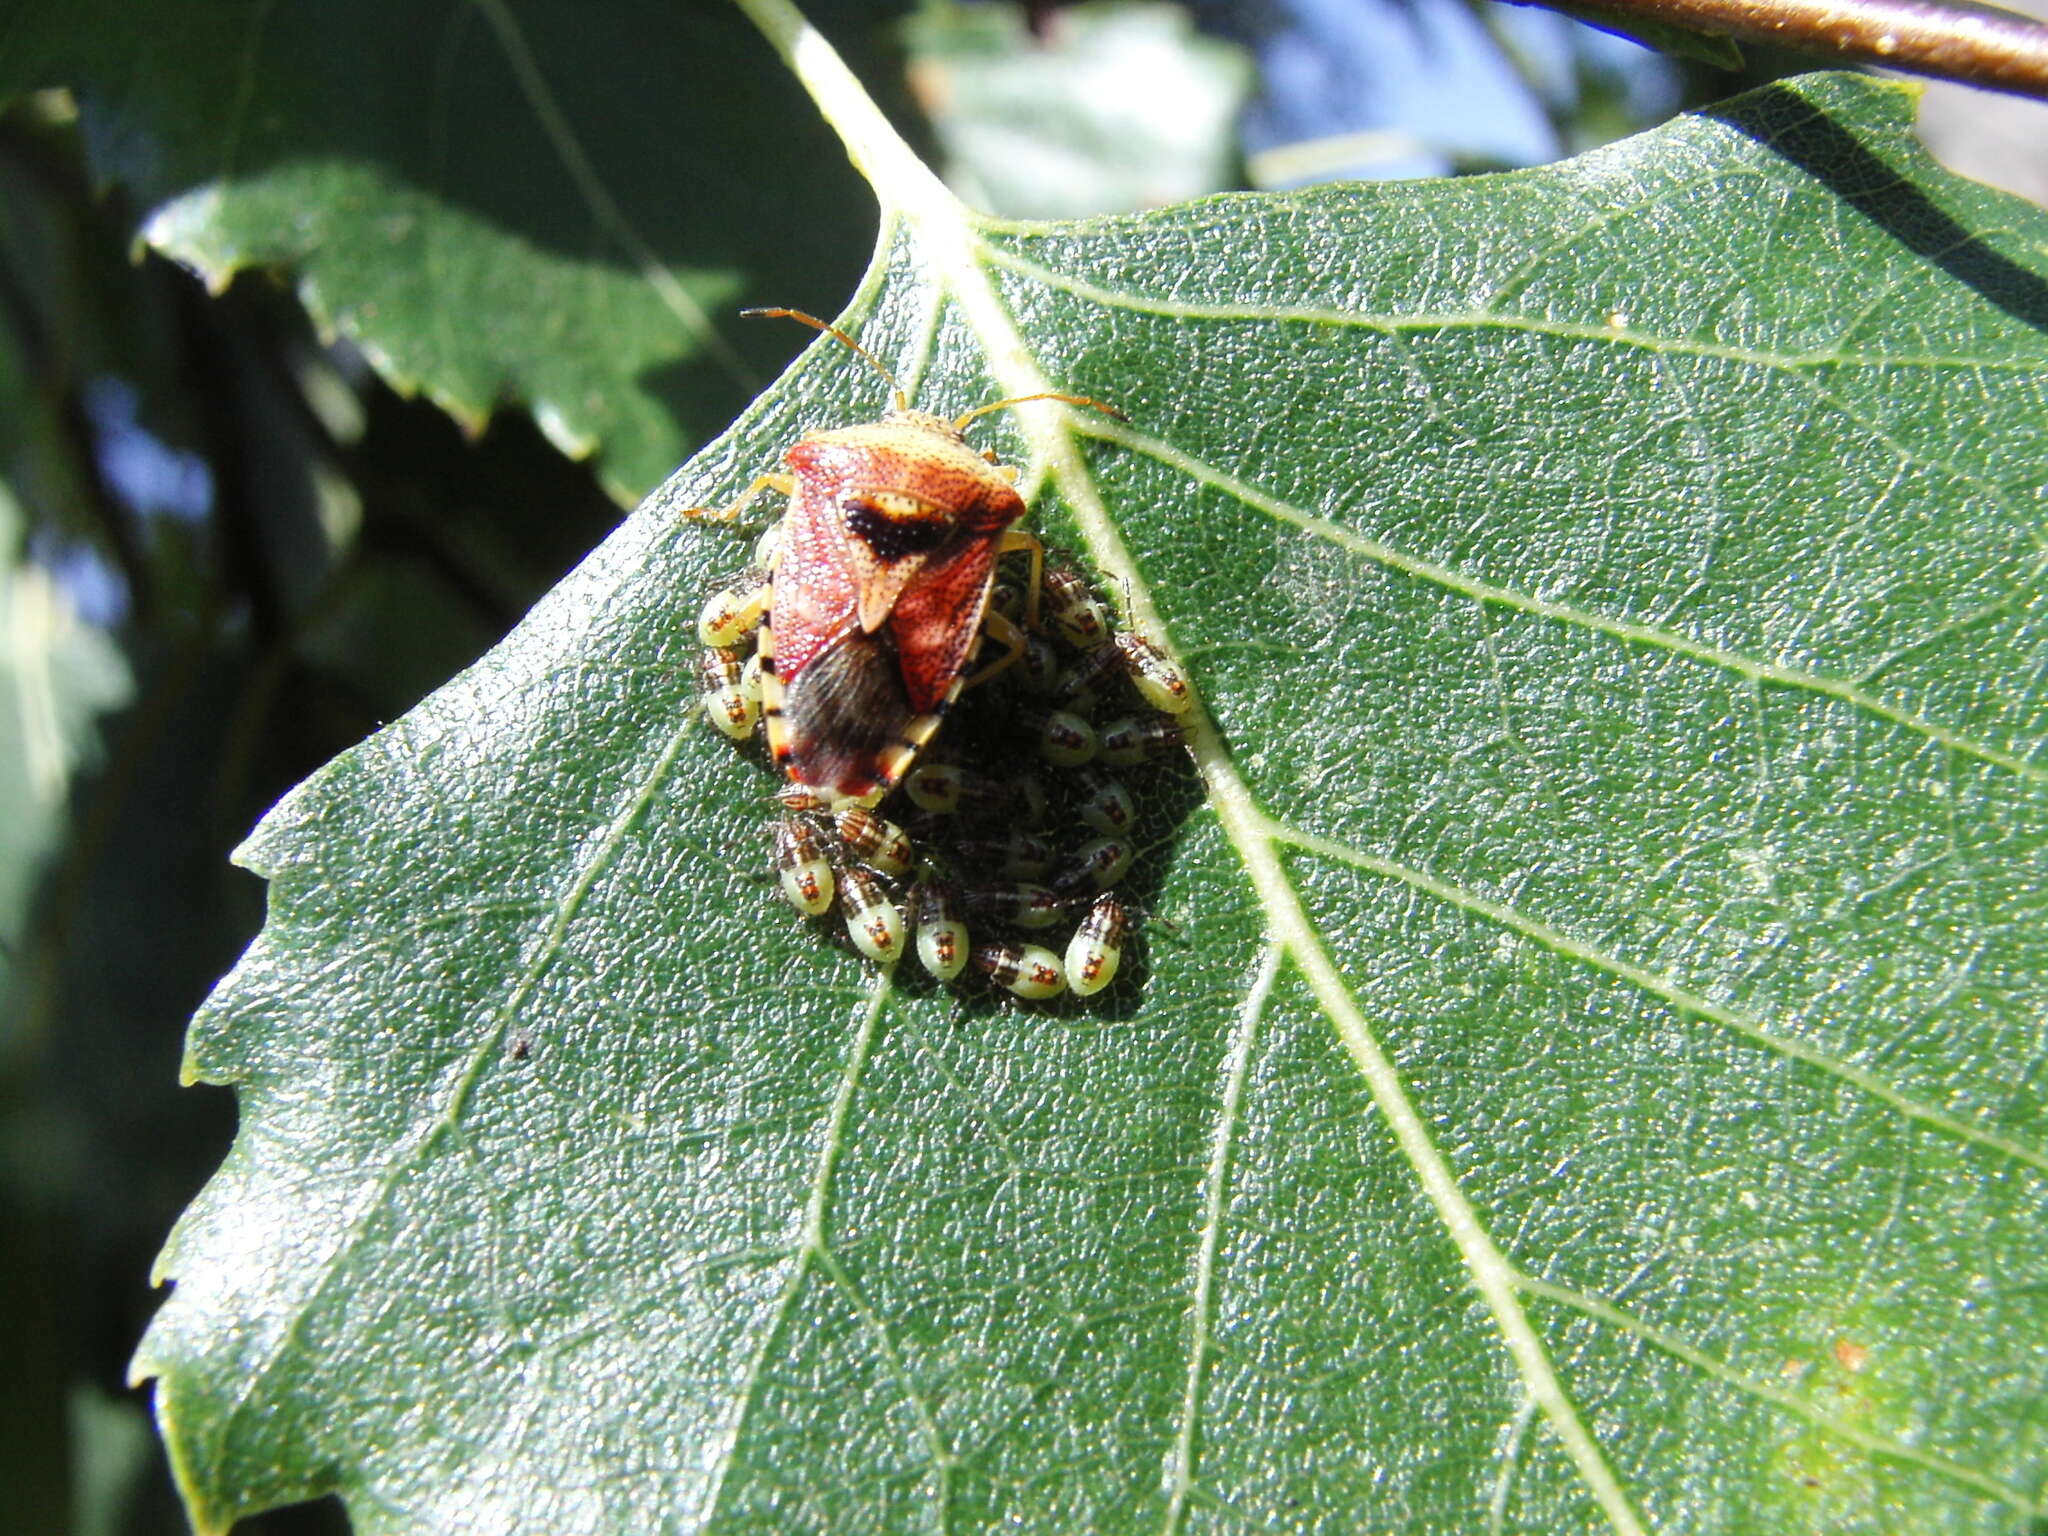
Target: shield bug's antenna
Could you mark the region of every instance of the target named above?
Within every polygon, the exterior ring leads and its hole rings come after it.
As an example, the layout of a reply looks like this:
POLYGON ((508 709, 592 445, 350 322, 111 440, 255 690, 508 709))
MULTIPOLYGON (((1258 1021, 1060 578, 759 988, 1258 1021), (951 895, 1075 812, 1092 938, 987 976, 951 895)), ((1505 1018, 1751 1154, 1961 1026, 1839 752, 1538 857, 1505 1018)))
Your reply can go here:
POLYGON ((1002 400, 974 409, 957 418, 953 424, 956 431, 963 429, 967 423, 979 416, 1026 402, 1038 400, 1054 400, 1074 405, 1088 406, 1119 421, 1128 421, 1127 417, 1116 408, 1093 398, 1054 392, 1041 392, 1002 400))
POLYGON ((887 381, 893 392, 893 408, 898 412, 908 411, 908 400, 904 391, 893 375, 871 352, 843 331, 803 311, 787 308, 745 308, 739 312, 744 317, 791 319, 837 339, 866 360, 887 381))

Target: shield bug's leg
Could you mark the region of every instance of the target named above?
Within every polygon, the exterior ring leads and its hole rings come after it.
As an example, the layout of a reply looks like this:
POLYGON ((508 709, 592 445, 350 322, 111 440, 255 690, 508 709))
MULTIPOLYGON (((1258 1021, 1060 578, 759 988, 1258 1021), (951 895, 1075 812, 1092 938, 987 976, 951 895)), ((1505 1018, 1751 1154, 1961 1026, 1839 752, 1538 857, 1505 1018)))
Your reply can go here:
POLYGON ((1032 999, 1050 998, 1065 990, 1066 980, 1059 958, 1050 951, 1036 945, 1006 942, 978 945, 971 954, 975 965, 997 983, 1021 997, 1032 999))
POLYGON ((1015 552, 1027 552, 1030 562, 1029 573, 1024 587, 1025 599, 1024 622, 1026 629, 1036 632, 1040 626, 1040 611, 1045 569, 1045 547, 1033 534, 1013 528, 1006 531, 996 547, 996 558, 1015 552))
POLYGON ((992 608, 983 617, 983 630, 1007 648, 1004 655, 956 684, 952 697, 957 697, 957 693, 980 685, 1012 666, 1026 651, 1027 633, 992 608))
POLYGON ((771 489, 786 497, 793 497, 796 491, 796 483, 792 476, 782 473, 765 473, 756 477, 739 497, 725 507, 719 509, 699 507, 682 509, 679 515, 687 519, 709 521, 733 521, 765 489, 771 489))
POLYGON ((1128 920, 1123 908, 1112 895, 1104 894, 1097 899, 1070 940, 1065 954, 1065 968, 1070 988, 1078 996, 1090 996, 1104 989, 1113 981, 1119 966, 1128 920))

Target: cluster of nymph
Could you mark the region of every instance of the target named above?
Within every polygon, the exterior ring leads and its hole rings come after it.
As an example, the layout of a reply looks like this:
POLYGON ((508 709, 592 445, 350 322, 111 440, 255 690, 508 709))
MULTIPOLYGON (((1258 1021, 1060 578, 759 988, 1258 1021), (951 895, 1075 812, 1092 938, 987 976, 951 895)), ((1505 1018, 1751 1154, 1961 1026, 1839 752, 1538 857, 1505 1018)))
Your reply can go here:
POLYGON ((717 728, 739 741, 764 727, 770 759, 785 776, 774 862, 789 902, 812 917, 839 906, 854 946, 881 965, 895 965, 911 943, 932 976, 951 983, 970 965, 1028 999, 1100 992, 1117 973, 1129 917, 1113 892, 1137 857, 1136 801, 1117 773, 1180 748, 1192 692, 1170 657, 1139 633, 1114 633, 1103 604, 1075 566, 1048 562, 1041 542, 1017 526, 1026 513, 1014 469, 968 443, 965 428, 976 416, 1041 399, 1122 415, 1092 398, 1045 391, 1001 400, 951 419, 915 409, 885 366, 849 334, 796 310, 764 310, 819 329, 861 356, 891 385, 893 405, 879 420, 806 432, 729 507, 688 511, 690 518, 732 519, 763 489, 787 498, 786 515, 758 546, 752 568, 712 596, 700 619, 704 710, 717 728), (1098 729, 1090 717, 1100 697, 1128 688, 1136 705, 1098 729), (1077 911, 1082 914, 1063 955, 1032 940, 1077 911), (1066 770, 1050 786, 1034 764, 1066 770), (1057 831, 1070 825, 1093 834, 1077 841, 1057 831))
MULTIPOLYGON (((1179 750, 1192 693, 1178 667, 1143 634, 1114 628, 1104 603, 1076 566, 1041 562, 1034 543, 999 563, 983 623, 1008 649, 993 664, 957 679, 930 730, 890 758, 885 748, 859 747, 886 761, 879 783, 849 795, 796 777, 779 792, 773 860, 781 892, 799 912, 816 918, 838 909, 853 947, 877 964, 892 966, 911 950, 929 975, 951 984, 972 968, 1020 997, 1091 996, 1116 979, 1130 918, 1116 891, 1139 853, 1145 765, 1179 750), (1072 930, 1061 950, 1041 942, 1064 923, 1072 930)), ((766 535, 749 570, 713 595, 700 618, 702 705, 712 725, 737 742, 757 735, 776 693, 774 643, 759 644, 774 597, 783 530, 766 535)))

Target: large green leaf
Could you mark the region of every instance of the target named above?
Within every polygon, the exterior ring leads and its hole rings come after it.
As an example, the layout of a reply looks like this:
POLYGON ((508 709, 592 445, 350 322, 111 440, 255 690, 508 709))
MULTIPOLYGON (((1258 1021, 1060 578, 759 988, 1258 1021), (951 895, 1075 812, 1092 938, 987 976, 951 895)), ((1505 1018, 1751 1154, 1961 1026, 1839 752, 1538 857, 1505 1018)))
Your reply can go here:
POLYGON ((872 214, 842 154, 785 72, 728 5, 701 0, 616 0, 602 8, 545 0, 19 0, 0 27, 0 90, 55 83, 78 89, 100 172, 130 189, 146 215, 145 238, 221 286, 247 266, 288 268, 316 321, 356 341, 386 377, 474 423, 505 402, 527 407, 566 452, 602 452, 601 472, 633 500, 730 418, 789 344, 733 318, 741 302, 821 304, 853 283, 871 243, 872 214))
POLYGON ((732 494, 805 429, 872 416, 878 381, 825 341, 474 669, 289 797, 243 851, 273 883, 270 925, 194 1026, 190 1073, 240 1090, 241 1136, 164 1257, 178 1284, 139 1357, 200 1524, 338 1489, 360 1531, 2037 1531, 2048 1518, 2048 1213, 2044 498, 2048 220, 1922 159, 1898 88, 1840 76, 1777 88, 1551 170, 1444 183, 1344 187, 1052 227, 966 223, 807 38, 793 51, 883 194, 888 245, 848 320, 937 407, 1052 382, 1119 401, 1132 421, 992 419, 974 429, 1033 467, 1039 527, 1085 553, 1190 666, 1208 711, 1195 746, 1207 796, 1154 854, 1143 967, 1106 1008, 1036 1009, 874 976, 776 904, 761 880, 767 775, 692 718, 693 612, 746 541, 675 513, 732 494))

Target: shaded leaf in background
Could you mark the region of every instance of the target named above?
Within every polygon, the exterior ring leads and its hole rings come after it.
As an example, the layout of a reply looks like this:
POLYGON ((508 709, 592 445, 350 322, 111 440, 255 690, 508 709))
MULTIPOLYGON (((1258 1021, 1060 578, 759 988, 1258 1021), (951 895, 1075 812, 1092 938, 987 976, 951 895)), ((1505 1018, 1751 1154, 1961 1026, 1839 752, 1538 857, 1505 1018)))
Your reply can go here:
MULTIPOLYGON (((314 319, 354 340, 398 388, 420 391, 472 424, 503 403, 526 405, 566 452, 599 453, 607 481, 632 500, 727 419, 787 352, 788 340, 732 320, 741 302, 823 303, 850 288, 871 248, 872 209, 840 150, 772 57, 726 4, 510 5, 498 0, 353 5, 235 0, 208 6, 106 0, 22 0, 0 38, 0 90, 63 82, 81 94, 102 175, 128 186, 145 210, 150 242, 220 284, 245 265, 289 268, 314 319)), ((855 7, 862 28, 883 18, 855 7)))
MULTIPOLYGON (((262 923, 262 885, 227 864, 228 851, 284 789, 471 661, 617 521, 616 507, 512 412, 469 441, 428 403, 400 403, 355 365, 360 403, 318 352, 301 310, 261 273, 212 298, 166 260, 135 257, 125 201, 86 184, 67 100, 49 92, 0 113, 0 381, 0 471, 27 517, 29 613, 77 612, 68 632, 134 672, 133 702, 93 723, 106 745, 87 770, 0 801, 21 908, 7 924, 0 1022, 0 1306, 21 1342, 0 1399, 0 1485, 11 1526, 42 1531, 187 1530, 142 1393, 118 1393, 136 1341, 158 1303, 147 1277, 165 1230, 223 1156, 234 1129, 232 1095, 179 1091, 176 1067, 189 1015, 262 923), (34 831, 51 850, 31 860, 21 844, 34 831)), ((10 702, 0 727, 45 719, 17 704, 51 700, 46 689, 10 702)), ((259 1528, 310 1532, 304 1506, 259 1528)), ((0 632, 28 645, 43 631, 19 615, 0 632)))
MULTIPOLYGON (((874 978, 779 907, 762 878, 766 778, 692 717, 693 612, 748 540, 675 517, 735 491, 805 429, 873 416, 877 381, 824 342, 473 669, 284 801, 242 855, 272 881, 270 925, 194 1025, 189 1071, 240 1089, 242 1132, 163 1260, 178 1285, 138 1357, 200 1526, 335 1489, 359 1531, 1328 1530, 2018 1531, 2048 1519, 2044 920, 2043 215, 1934 170, 1911 144, 1902 92, 1820 76, 1537 173, 1221 200, 1079 226, 961 226, 877 158, 890 252, 849 320, 936 407, 964 409, 1029 367, 1130 412, 1047 435, 1039 527, 1086 550, 1190 663, 1215 723, 1199 744, 1212 798, 1152 860, 1144 965, 1107 1008, 1029 1008, 874 978)), ((1018 423, 987 421, 987 439, 1026 457, 1018 423)))
MULTIPOLYGON (((7 811, 0 819, 0 1001, 12 990, 15 960, 23 943, 30 900, 47 859, 62 842, 68 818, 68 795, 75 769, 98 755, 97 717, 126 703, 133 688, 128 666, 107 634, 81 621, 67 596, 46 568, 21 558, 22 517, 5 480, 0 478, 0 803, 7 811)), ((7 1028, 0 1028, 0 1064, 18 1047, 7 1028)), ((13 1022, 0 1007, 0 1026, 13 1022)))
POLYGON ((1235 126, 1253 78, 1249 59, 1238 49, 1197 32, 1181 6, 1114 1, 1051 10, 1034 33, 1021 6, 953 5, 926 8, 906 23, 910 84, 934 131, 947 179, 964 201, 983 211, 1014 218, 1074 217, 1154 207, 1241 186, 1235 126))

